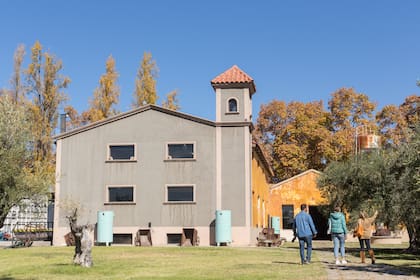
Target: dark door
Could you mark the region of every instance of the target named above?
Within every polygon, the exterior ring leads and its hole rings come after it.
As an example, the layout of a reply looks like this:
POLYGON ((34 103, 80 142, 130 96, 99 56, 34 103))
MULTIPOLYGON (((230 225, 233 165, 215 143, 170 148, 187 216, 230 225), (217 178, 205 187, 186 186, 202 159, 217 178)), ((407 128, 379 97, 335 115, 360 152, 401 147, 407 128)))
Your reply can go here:
POLYGON ((314 240, 328 240, 329 236, 327 235, 328 223, 328 217, 325 210, 323 210, 327 208, 326 206, 309 206, 309 214, 311 215, 314 222, 316 228, 318 232, 317 236, 314 240))

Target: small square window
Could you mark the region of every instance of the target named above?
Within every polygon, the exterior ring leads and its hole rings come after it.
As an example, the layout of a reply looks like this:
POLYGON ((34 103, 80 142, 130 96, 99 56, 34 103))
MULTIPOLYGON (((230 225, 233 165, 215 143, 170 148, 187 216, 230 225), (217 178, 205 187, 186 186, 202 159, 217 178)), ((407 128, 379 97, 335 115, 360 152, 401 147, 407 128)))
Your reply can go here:
POLYGON ((134 187, 132 186, 109 186, 108 189, 108 202, 113 203, 135 202, 134 201, 134 187))
POLYGON ((172 144, 167 144, 167 158, 170 159, 194 159, 195 157, 194 148, 194 144, 192 143, 170 143, 172 144))
POLYGON ((108 160, 115 161, 127 161, 134 160, 136 159, 135 154, 135 145, 133 144, 113 144, 108 146, 109 147, 108 152, 108 160))
POLYGON ((166 200, 168 202, 193 202, 195 201, 194 194, 194 186, 167 186, 167 192, 166 190, 167 195, 166 200))

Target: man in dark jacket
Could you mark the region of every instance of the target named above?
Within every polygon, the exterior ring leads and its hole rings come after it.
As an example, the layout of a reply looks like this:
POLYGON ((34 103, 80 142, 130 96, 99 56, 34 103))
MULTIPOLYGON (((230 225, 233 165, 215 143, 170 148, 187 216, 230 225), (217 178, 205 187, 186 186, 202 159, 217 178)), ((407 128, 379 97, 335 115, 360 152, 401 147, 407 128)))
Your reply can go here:
POLYGON ((308 213, 308 208, 306 204, 302 204, 300 208, 301 208, 301 212, 296 215, 293 226, 294 235, 298 237, 300 250, 301 264, 309 264, 311 260, 312 246, 312 237, 316 237, 317 231, 313 222, 312 217, 308 213), (307 248, 307 253, 305 258, 305 243, 307 248))

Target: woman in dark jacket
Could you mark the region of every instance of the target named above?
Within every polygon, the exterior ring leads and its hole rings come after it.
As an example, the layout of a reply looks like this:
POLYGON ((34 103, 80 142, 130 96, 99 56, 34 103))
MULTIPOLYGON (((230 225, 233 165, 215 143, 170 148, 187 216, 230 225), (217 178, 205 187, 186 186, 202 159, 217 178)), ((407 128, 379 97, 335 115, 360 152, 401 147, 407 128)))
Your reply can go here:
POLYGON ((330 214, 328 223, 329 227, 327 233, 330 234, 334 243, 334 255, 336 264, 347 264, 347 261, 345 259, 345 241, 347 232, 346 223, 344 215, 341 211, 340 207, 335 207, 334 212, 330 214), (340 250, 341 260, 340 262, 339 255, 340 250))

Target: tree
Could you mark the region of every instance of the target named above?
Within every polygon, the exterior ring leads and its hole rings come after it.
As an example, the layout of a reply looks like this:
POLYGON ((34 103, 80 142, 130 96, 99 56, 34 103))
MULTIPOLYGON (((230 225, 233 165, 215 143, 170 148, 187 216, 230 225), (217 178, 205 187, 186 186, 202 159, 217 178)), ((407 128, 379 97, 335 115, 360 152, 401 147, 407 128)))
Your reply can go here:
POLYGON ((28 120, 25 110, 21 105, 17 104, 7 94, 0 97, 0 228, 3 227, 4 221, 11 208, 19 203, 23 199, 31 197, 38 194, 46 193, 47 189, 53 182, 54 176, 45 165, 42 165, 38 162, 34 161, 30 144, 32 139, 31 136, 31 125, 28 120))
POLYGON ((25 94, 24 89, 24 88, 21 77, 22 77, 22 64, 24 59, 25 53, 25 49, 24 45, 20 44, 17 48, 14 54, 14 70, 13 75, 11 81, 12 93, 12 97, 15 103, 16 102, 22 102, 25 94))
POLYGON ((177 90, 173 90, 175 91, 172 91, 166 95, 166 102, 165 100, 162 104, 162 107, 172 110, 178 111, 180 109, 179 102, 177 96, 178 93, 177 90))
POLYGON ((155 104, 158 98, 156 88, 156 80, 158 69, 154 60, 153 61, 151 53, 145 52, 139 68, 137 74, 135 82, 134 100, 133 105, 134 108, 146 105, 147 104, 155 104))
POLYGON ((308 103, 292 102, 288 104, 278 101, 274 101, 266 106, 261 106, 260 114, 257 122, 255 135, 262 143, 266 148, 270 155, 274 170, 278 179, 283 179, 291 177, 310 168, 322 170, 327 162, 334 156, 330 147, 332 134, 327 128, 327 112, 323 109, 323 105, 321 101, 308 103))
POLYGON ((356 221, 359 211, 377 209, 380 213, 379 218, 387 225, 392 228, 402 224, 407 228, 410 239, 410 251, 418 252, 420 243, 418 232, 420 232, 420 216, 418 204, 420 197, 420 153, 420 130, 417 126, 410 141, 401 145, 395 150, 391 149, 361 154, 346 161, 332 163, 325 169, 318 182, 318 186, 324 196, 328 198, 331 205, 340 204, 350 213, 351 221, 356 221))
POLYGON ((34 147, 35 159, 41 161, 47 161, 52 160, 52 134, 57 125, 58 117, 58 106, 65 101, 67 97, 62 90, 67 87, 70 82, 69 78, 60 74, 63 66, 61 61, 55 58, 55 56, 42 51, 42 45, 37 41, 31 49, 31 61, 26 72, 28 87, 28 93, 32 95, 32 103, 30 107, 34 139, 35 143, 34 147))
POLYGON ((329 129, 334 133, 333 144, 337 159, 347 159, 355 153, 354 147, 355 131, 356 127, 363 125, 370 130, 376 131, 376 125, 373 117, 373 113, 376 107, 374 103, 369 100, 368 96, 362 93, 358 93, 352 88, 341 88, 333 93, 331 98, 328 102, 328 106, 330 113, 329 129))
POLYGON ((383 137, 382 144, 385 147, 396 147, 402 143, 407 142, 411 135, 412 129, 420 120, 420 110, 419 106, 420 102, 420 97, 416 95, 412 95, 405 98, 405 101, 400 106, 390 105, 384 107, 381 111, 377 113, 376 118, 380 131, 383 137))
POLYGON ((78 210, 79 209, 75 208, 71 216, 67 216, 72 234, 75 240, 75 253, 73 257, 73 263, 85 267, 91 267, 93 264, 92 255, 91 253, 93 245, 94 239, 94 233, 95 225, 91 224, 82 225, 78 225, 77 221, 78 219, 78 210))
POLYGON ((101 76, 99 82, 99 87, 96 88, 94 92, 94 98, 90 102, 90 107, 87 111, 82 114, 85 121, 89 122, 93 122, 105 119, 118 113, 118 112, 114 107, 119 101, 120 90, 117 84, 118 74, 115 69, 115 62, 114 58, 110 55, 106 62, 106 73, 101 76))

